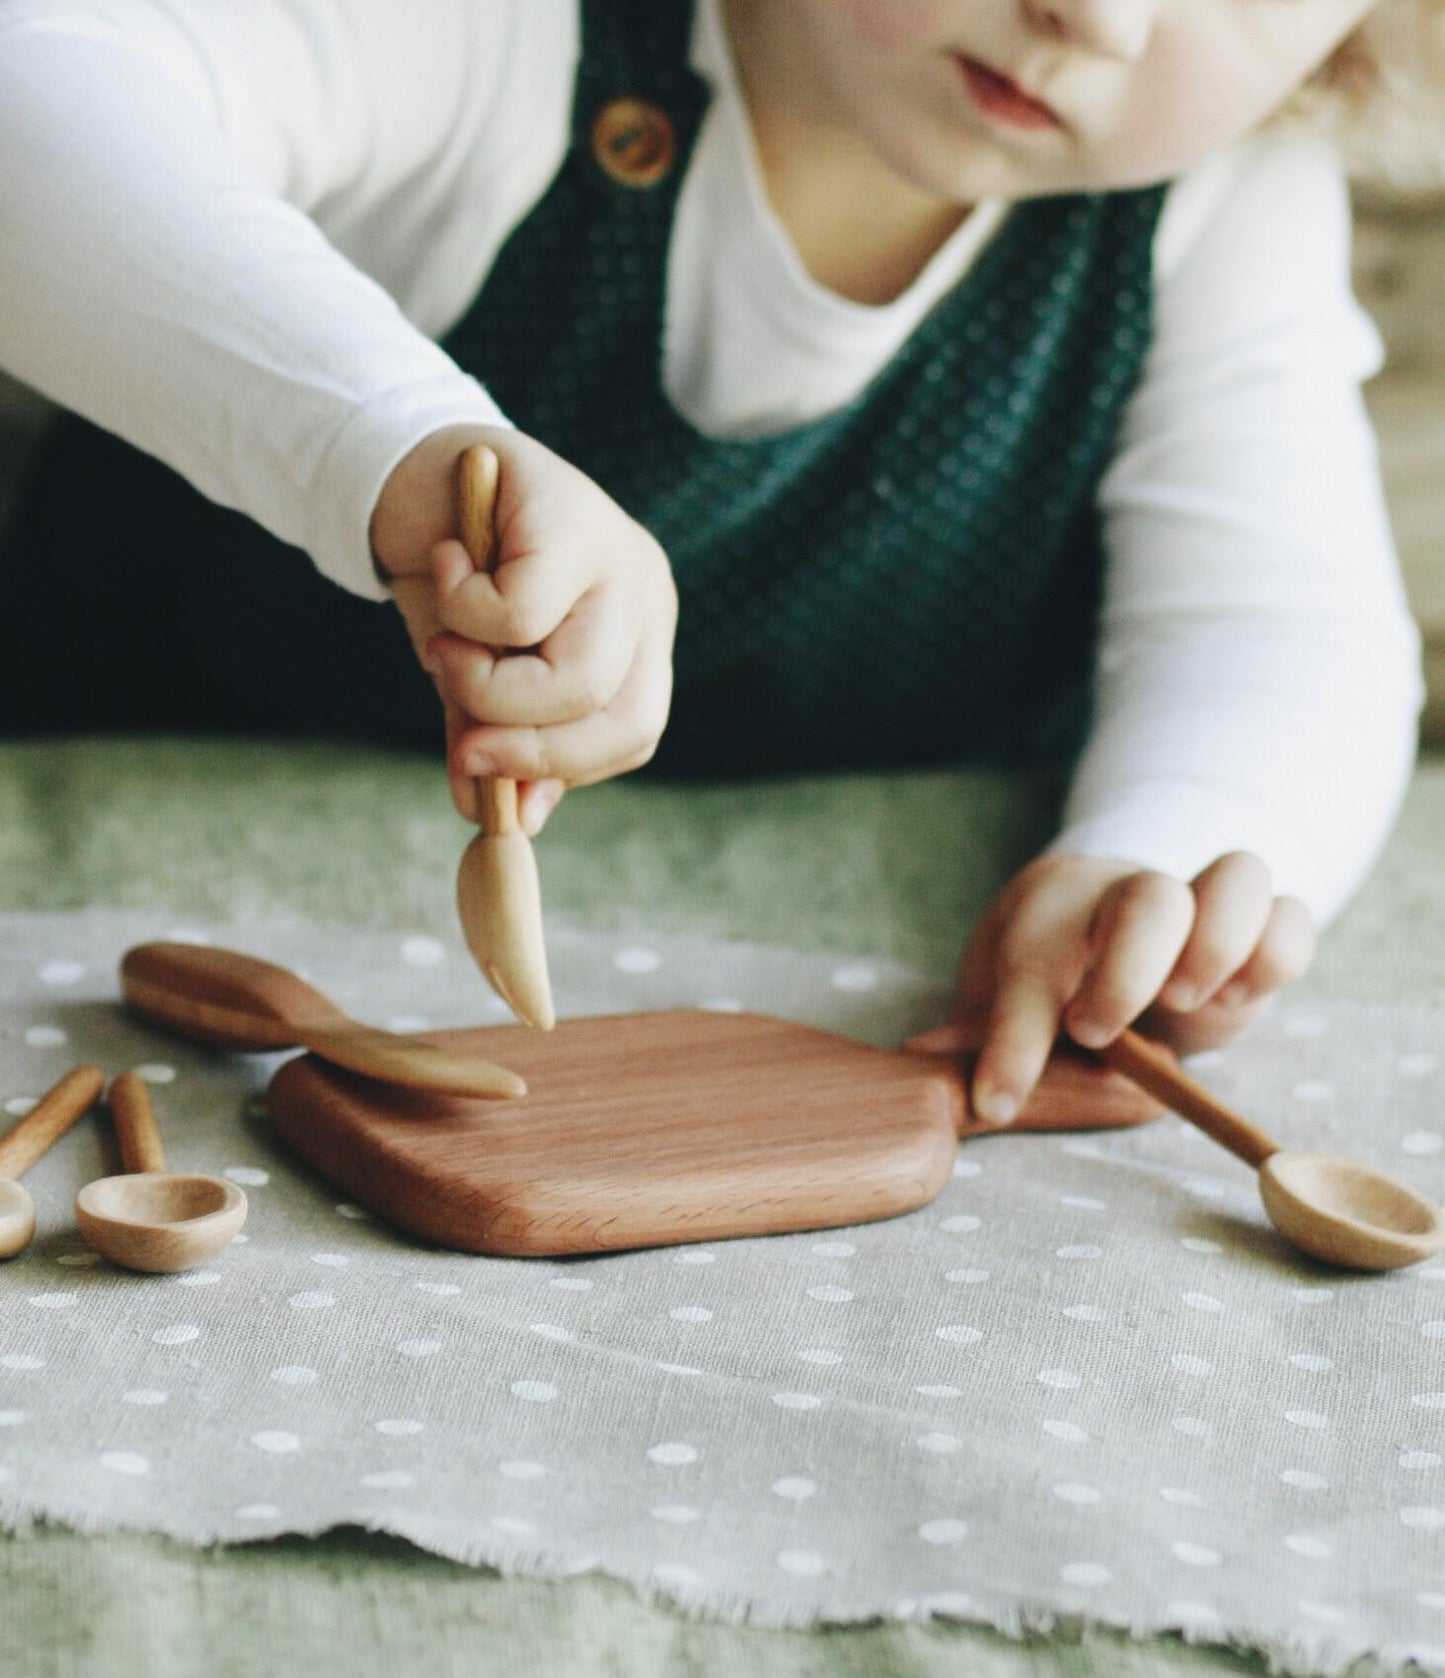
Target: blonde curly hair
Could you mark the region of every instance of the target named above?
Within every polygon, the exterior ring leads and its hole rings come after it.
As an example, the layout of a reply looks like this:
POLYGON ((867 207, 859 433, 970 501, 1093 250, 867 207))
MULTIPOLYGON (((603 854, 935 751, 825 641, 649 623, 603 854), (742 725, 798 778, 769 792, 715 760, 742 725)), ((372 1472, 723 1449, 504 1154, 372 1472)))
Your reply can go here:
POLYGON ((1328 128, 1338 139, 1352 174, 1362 181, 1403 189, 1445 190, 1445 0, 1382 0, 1286 106, 1283 118, 1328 128))

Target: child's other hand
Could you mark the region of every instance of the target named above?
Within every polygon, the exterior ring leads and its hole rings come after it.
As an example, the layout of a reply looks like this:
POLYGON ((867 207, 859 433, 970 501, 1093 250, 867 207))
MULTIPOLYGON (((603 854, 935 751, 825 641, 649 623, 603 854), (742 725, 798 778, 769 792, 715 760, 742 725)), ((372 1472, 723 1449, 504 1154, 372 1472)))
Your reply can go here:
POLYGON ((585 475, 532 438, 502 428, 458 427, 435 433, 401 463, 386 484, 373 521, 373 547, 391 583, 419 658, 435 680, 446 710, 449 776, 457 808, 475 820, 474 778, 499 775, 519 782, 523 826, 536 833, 565 790, 638 767, 654 755, 670 706, 677 597, 667 559, 657 542, 585 475), (456 463, 463 449, 480 440, 495 450, 502 467, 495 515, 496 553, 491 572, 480 572, 457 537, 456 463))
POLYGON ((1314 954, 1315 932, 1308 911, 1297 899, 1274 895, 1268 869, 1253 853, 1237 852, 1220 857, 1189 882, 1121 860, 1064 854, 1044 855, 1023 869, 990 905, 965 949, 951 1023, 913 1038, 908 1047, 933 1054, 978 1051, 971 1098, 979 1117, 990 1124, 1010 1123, 1029 1096, 1061 1030, 1084 1047, 1101 1047, 1138 1018, 1147 1033, 1186 1055, 1228 1040, 1251 1024, 1272 993, 1304 972, 1314 954))

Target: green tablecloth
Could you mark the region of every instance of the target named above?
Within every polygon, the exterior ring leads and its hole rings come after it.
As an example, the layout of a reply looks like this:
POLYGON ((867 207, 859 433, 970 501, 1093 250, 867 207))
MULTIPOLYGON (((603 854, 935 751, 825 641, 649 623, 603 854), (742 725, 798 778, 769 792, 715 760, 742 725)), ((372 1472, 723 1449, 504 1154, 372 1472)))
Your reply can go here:
MULTIPOLYGON (((1017 1643, 967 1626, 885 1626, 784 1633, 691 1622, 601 1578, 552 1585, 495 1578, 360 1532, 199 1553, 159 1540, 42 1530, 0 1543, 6 1635, 0 1673, 32 1677, 206 1672, 214 1678, 381 1673, 589 1678, 606 1674, 865 1674, 872 1678, 1174 1675, 1265 1670, 1256 1658, 1098 1632, 1017 1643)), ((451 886, 467 829, 452 812, 435 763, 336 746, 157 741, 0 746, 0 910, 152 905, 182 918, 304 917, 447 933, 454 927, 451 886)), ((590 789, 565 801, 538 848, 550 916, 578 926, 688 931, 900 958, 941 976, 950 970, 968 925, 996 886, 1048 833, 1058 790, 1049 780, 938 772, 689 789, 634 782, 590 789)), ((1445 1004, 1445 874, 1436 866, 1437 837, 1445 828, 1445 762, 1422 765, 1394 837, 1365 891, 1327 937, 1318 964, 1299 990, 1322 997, 1445 1004)))

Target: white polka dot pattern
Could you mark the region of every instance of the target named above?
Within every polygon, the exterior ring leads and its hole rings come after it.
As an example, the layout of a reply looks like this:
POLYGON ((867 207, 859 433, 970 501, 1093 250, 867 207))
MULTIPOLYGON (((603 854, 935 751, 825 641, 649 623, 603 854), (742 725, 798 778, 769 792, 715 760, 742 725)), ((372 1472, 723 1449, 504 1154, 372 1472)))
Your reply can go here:
MULTIPOLYGON (((119 950, 150 931, 121 916, 109 944, 43 949, 0 939, 0 1097, 19 1104, 80 1057, 173 1070, 157 1091, 176 1168, 223 1170, 252 1196, 249 1238, 181 1277, 124 1277, 78 1248, 67 1205, 97 1155, 84 1123, 32 1171, 43 1239, 0 1273, 0 1510, 12 1517, 71 1516, 237 1540, 349 1521, 529 1570, 574 1572, 586 1562, 704 1606, 747 1598, 759 1619, 948 1613, 999 1621, 1017 1604, 1205 1636, 1242 1631, 1273 1646, 1407 1653, 1445 1646, 1445 1260, 1375 1281, 1329 1276, 1290 1254, 1270 1232, 1245 1171, 1211 1155, 1180 1122, 1087 1137, 1003 1136, 964 1146, 939 1201, 916 1215, 853 1228, 553 1262, 483 1259, 420 1249, 292 1167, 251 1106, 268 1064, 205 1054, 104 1007, 119 950)), ((1319 1005, 1306 1032, 1277 1019, 1208 1067, 1208 1082, 1306 1145, 1349 1148, 1443 1195, 1445 1159, 1420 1140, 1440 1133, 1445 1077, 1438 1019, 1319 1005)), ((553 975, 565 1011, 656 1005, 734 995, 749 1009, 847 1023, 895 1043, 930 1010, 930 990, 890 966, 633 936, 562 943, 553 975)), ((396 936, 287 929, 258 946, 375 1020, 414 1012, 442 1026, 468 1017, 455 949, 396 936)))

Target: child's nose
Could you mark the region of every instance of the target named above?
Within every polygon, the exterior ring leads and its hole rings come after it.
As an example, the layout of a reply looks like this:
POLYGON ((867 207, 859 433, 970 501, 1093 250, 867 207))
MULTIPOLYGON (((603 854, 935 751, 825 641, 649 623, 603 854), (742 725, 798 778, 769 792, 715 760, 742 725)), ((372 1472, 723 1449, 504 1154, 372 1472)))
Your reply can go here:
POLYGON ((1034 27, 1056 39, 1065 39, 1096 53, 1131 63, 1143 56, 1153 31, 1159 0, 1023 0, 1024 13, 1034 27))

